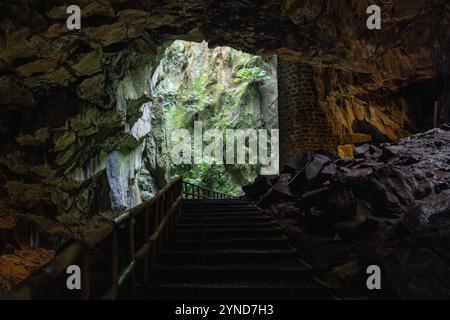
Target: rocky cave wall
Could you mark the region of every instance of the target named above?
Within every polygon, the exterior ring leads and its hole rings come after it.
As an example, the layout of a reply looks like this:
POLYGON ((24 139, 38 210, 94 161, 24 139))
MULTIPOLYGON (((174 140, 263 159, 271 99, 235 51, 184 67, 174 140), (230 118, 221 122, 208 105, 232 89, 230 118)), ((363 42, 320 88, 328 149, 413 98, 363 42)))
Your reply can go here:
MULTIPOLYGON (((376 128, 388 137, 399 138, 411 132, 412 118, 405 119, 409 104, 414 108, 414 102, 392 98, 386 103, 385 96, 394 97, 405 90, 416 91, 414 86, 438 84, 442 89, 428 94, 439 102, 444 120, 449 106, 449 38, 450 4, 445 0, 408 0, 395 2, 350 0, 245 0, 227 1, 205 0, 152 1, 136 0, 50 0, 45 2, 34 0, 14 0, 0 3, 0 191, 2 214, 13 222, 19 217, 47 229, 50 220, 54 234, 78 235, 80 221, 107 207, 113 197, 117 197, 117 205, 133 204, 137 197, 119 190, 133 189, 136 184, 135 173, 141 168, 133 156, 143 143, 141 135, 148 129, 148 123, 137 121, 145 117, 144 103, 150 103, 150 90, 142 80, 157 67, 162 50, 174 39, 207 41, 211 47, 222 45, 260 55, 276 55, 292 63, 308 64, 314 69, 317 94, 321 106, 330 119, 332 129, 342 145, 368 138, 367 128, 376 128), (381 6, 383 17, 382 31, 369 31, 366 27, 366 8, 373 2, 381 6), (65 27, 68 4, 78 4, 82 9, 82 29, 71 32, 65 27), (362 121, 355 129, 353 123, 355 119, 362 121), (43 223, 41 217, 49 218, 43 223)), ((150 153, 148 161, 155 161, 150 153)))
POLYGON ((279 83, 281 136, 280 143, 281 163, 285 164, 299 153, 321 149, 342 157, 352 157, 355 146, 369 142, 379 143, 397 141, 414 133, 425 131, 434 127, 434 104, 438 102, 437 117, 437 125, 449 122, 448 107, 439 101, 443 88, 443 83, 435 79, 417 82, 401 88, 384 88, 382 92, 370 92, 362 91, 359 84, 358 74, 325 68, 316 68, 309 64, 284 61, 280 59, 278 70, 279 83))
MULTIPOLYGON (((363 1, 353 3, 340 1, 314 6, 309 1, 303 1, 304 8, 297 7, 299 1, 291 1, 287 14, 295 25, 305 21, 307 15, 316 9, 318 14, 306 27, 315 37, 302 38, 310 48, 310 52, 300 57, 298 52, 293 52, 285 68, 281 69, 279 81, 285 83, 280 89, 280 108, 290 111, 289 115, 282 115, 281 135, 282 163, 286 163, 289 157, 304 151, 322 148, 343 157, 353 156, 355 146, 367 142, 385 142, 394 141, 434 127, 434 104, 438 102, 437 125, 449 122, 448 75, 443 50, 448 47, 448 33, 449 5, 442 2, 415 3, 399 2, 381 5, 383 14, 389 13, 389 18, 383 20, 382 30, 374 32, 364 30, 365 25, 354 19, 361 18, 368 3, 363 1), (323 54, 328 48, 316 43, 335 36, 340 39, 335 45, 333 57, 323 54), (338 11, 340 15, 339 22, 335 19, 326 22, 322 19, 338 11), (305 60, 312 68, 312 73, 304 68, 305 60), (301 115, 297 116, 296 112, 303 108, 309 109, 301 115), (311 80, 304 82, 309 77, 313 78, 315 85, 311 85, 311 80), (429 48, 425 43, 434 38, 429 48), (356 35, 358 40, 347 41, 356 35), (320 28, 320 21, 325 23, 320 28), (386 43, 392 44, 388 49, 386 43), (311 123, 317 124, 311 128, 311 123)), ((301 38, 289 38, 294 42, 301 38)))

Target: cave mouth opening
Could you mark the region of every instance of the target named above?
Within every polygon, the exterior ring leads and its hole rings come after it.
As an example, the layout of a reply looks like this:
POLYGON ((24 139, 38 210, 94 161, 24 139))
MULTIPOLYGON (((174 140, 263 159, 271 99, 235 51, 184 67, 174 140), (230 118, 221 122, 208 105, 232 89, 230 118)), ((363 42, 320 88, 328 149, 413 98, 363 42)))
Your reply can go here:
MULTIPOLYGON (((179 128, 193 132, 194 121, 201 121, 206 129, 217 129, 224 132, 228 129, 278 129, 277 58, 257 56, 227 47, 208 48, 207 42, 198 43, 176 40, 166 47, 162 56, 152 56, 147 64, 136 63, 137 68, 131 67, 112 85, 107 77, 97 74, 89 77, 76 88, 67 87, 44 94, 39 103, 40 109, 21 116, 17 122, 26 124, 25 129, 12 127, 8 135, 18 137, 17 142, 22 148, 34 148, 33 159, 40 166, 39 147, 51 139, 51 151, 45 150, 45 161, 57 163, 59 179, 56 183, 60 189, 45 188, 49 198, 35 190, 43 187, 37 183, 35 187, 27 183, 11 184, 11 189, 0 188, 0 197, 26 193, 24 197, 13 196, 14 210, 28 210, 42 219, 26 219, 18 224, 20 239, 6 242, 15 246, 18 254, 25 254, 30 259, 23 259, 23 265, 33 262, 33 271, 54 257, 56 250, 65 246, 67 239, 82 238, 94 232, 96 227, 127 209, 132 208, 151 198, 176 176, 182 176, 184 180, 221 192, 237 196, 242 194, 241 187, 254 181, 261 169, 261 164, 249 164, 249 154, 245 158, 246 164, 174 164, 170 156, 172 133, 179 128), (35 203, 28 204, 28 193, 37 194, 35 203), (64 234, 53 237, 52 232, 56 225, 64 234), (55 127, 41 129, 49 120, 55 127)), ((14 283, 21 281, 25 275, 14 275, 14 283)), ((251 143, 247 137, 244 142, 246 147, 251 143)), ((12 206, 6 200, 5 205, 12 206)))
MULTIPOLYGON (((242 52, 229 47, 209 48, 206 42, 199 43, 176 40, 166 48, 150 80, 151 97, 150 108, 150 116, 143 113, 143 117, 150 117, 151 128, 145 139, 145 146, 142 153, 142 169, 138 172, 137 177, 142 200, 150 198, 157 189, 176 176, 182 176, 186 181, 225 193, 237 196, 242 194, 242 186, 252 183, 261 170, 261 163, 251 164, 249 150, 245 154, 245 163, 237 162, 230 164, 225 160, 227 153, 225 139, 227 130, 267 130, 270 136, 270 130, 278 130, 278 108, 277 63, 276 57, 262 57, 242 52), (202 127, 201 158, 199 162, 192 157, 182 163, 175 163, 172 151, 179 141, 175 140, 175 133, 184 131, 192 137, 196 136, 194 127, 201 123, 202 127), (208 146, 214 150, 221 149, 222 163, 214 162, 206 154, 208 146), (222 138, 205 139, 205 133, 212 130, 222 133, 222 138)), ((250 135, 244 138, 245 148, 250 149, 250 135)), ((191 147, 192 155, 195 154, 195 143, 192 139, 191 147)))

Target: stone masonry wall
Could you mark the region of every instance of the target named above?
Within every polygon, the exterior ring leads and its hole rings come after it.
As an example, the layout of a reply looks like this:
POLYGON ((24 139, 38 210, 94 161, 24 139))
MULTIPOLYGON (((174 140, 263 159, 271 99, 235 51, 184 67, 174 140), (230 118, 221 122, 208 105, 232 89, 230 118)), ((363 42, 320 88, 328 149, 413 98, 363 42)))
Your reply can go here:
POLYGON ((280 164, 283 165, 291 158, 305 151, 323 149, 335 154, 337 147, 337 143, 330 124, 318 101, 318 96, 313 75, 313 70, 310 65, 303 63, 295 63, 289 62, 279 59, 278 64, 279 112, 280 144, 280 164))

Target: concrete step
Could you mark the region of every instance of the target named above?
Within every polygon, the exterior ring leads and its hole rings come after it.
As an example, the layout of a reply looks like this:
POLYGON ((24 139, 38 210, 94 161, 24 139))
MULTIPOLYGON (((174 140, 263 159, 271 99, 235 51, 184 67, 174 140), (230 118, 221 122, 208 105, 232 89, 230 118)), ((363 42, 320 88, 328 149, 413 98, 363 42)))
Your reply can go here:
POLYGON ((248 228, 244 229, 238 228, 225 228, 221 229, 178 229, 174 231, 171 235, 171 239, 206 239, 229 238, 239 238, 254 239, 278 236, 281 234, 280 229, 276 228, 248 228))
POLYGON ((243 205, 255 205, 251 202, 246 200, 238 200, 210 199, 183 199, 183 205, 190 206, 222 206, 243 205))
POLYGON ((203 230, 238 229, 255 229, 255 228, 259 229, 276 228, 277 224, 273 222, 236 222, 234 223, 205 223, 201 224, 195 223, 179 223, 177 226, 177 230, 199 230, 197 229, 203 230))
POLYGON ((231 211, 227 212, 183 212, 181 217, 186 218, 213 217, 240 217, 244 216, 249 217, 261 216, 265 217, 269 216, 267 214, 260 211, 244 211, 240 212, 236 211, 231 211))
POLYGON ((179 224, 187 223, 190 224, 200 224, 201 222, 207 224, 216 224, 225 223, 223 224, 232 223, 256 223, 269 222, 273 220, 273 217, 266 215, 260 215, 262 216, 257 215, 251 216, 239 215, 229 216, 231 215, 226 216, 222 215, 216 216, 206 216, 202 217, 198 216, 193 216, 187 217, 182 215, 179 221, 179 224))
POLYGON ((203 265, 233 265, 254 264, 267 265, 265 266, 281 264, 292 266, 298 266, 300 263, 293 250, 277 250, 272 250, 163 250, 158 260, 160 264, 176 266, 203 265))
POLYGON ((258 240, 252 239, 235 238, 221 239, 211 239, 207 240, 195 239, 179 239, 181 240, 171 239, 165 244, 164 248, 171 250, 179 249, 180 250, 184 249, 191 250, 197 250, 202 249, 206 250, 223 249, 239 249, 243 250, 260 249, 287 249, 289 248, 284 238, 278 237, 272 237, 268 238, 263 238, 258 240))
POLYGON ((259 282, 268 281, 272 282, 285 281, 310 281, 312 277, 309 269, 305 266, 285 266, 279 265, 275 266, 253 265, 220 265, 206 266, 200 265, 182 266, 158 265, 152 269, 151 274, 153 284, 162 284, 166 282, 173 282, 178 281, 183 283, 192 281, 206 283, 221 283, 221 284, 239 281, 242 282, 259 282))
POLYGON ((242 282, 216 283, 188 282, 184 283, 176 282, 168 282, 161 284, 156 284, 140 287, 138 290, 141 296, 150 299, 160 300, 169 299, 193 300, 198 299, 216 300, 220 299, 227 300, 245 299, 258 300, 282 300, 286 299, 303 300, 330 299, 331 295, 329 289, 312 280, 311 281, 293 282, 242 282))
POLYGON ((198 211, 207 212, 220 212, 239 211, 260 211, 257 207, 251 206, 240 206, 220 207, 215 207, 211 206, 206 207, 204 206, 201 206, 197 207, 184 207, 182 208, 184 212, 194 212, 198 211))
POLYGON ((291 247, 271 215, 257 209, 251 203, 239 200, 183 200, 182 214, 175 229, 170 235, 157 259, 157 264, 151 269, 149 285, 137 287, 138 297, 145 299, 271 299, 328 299, 332 297, 327 286, 315 279, 308 266, 299 259, 297 251, 291 247))

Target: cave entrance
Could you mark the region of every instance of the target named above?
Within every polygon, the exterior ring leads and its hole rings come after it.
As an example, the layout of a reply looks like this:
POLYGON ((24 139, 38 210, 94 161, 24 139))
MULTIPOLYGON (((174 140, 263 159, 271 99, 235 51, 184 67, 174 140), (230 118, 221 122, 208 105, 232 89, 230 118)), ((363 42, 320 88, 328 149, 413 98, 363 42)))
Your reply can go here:
MULTIPOLYGON (((152 196, 156 189, 175 176, 182 176, 186 181, 236 196, 242 194, 241 186, 251 183, 261 171, 261 162, 253 163, 248 152, 245 157, 245 164, 227 164, 226 155, 226 131, 232 129, 246 131, 250 129, 256 132, 266 129, 269 135, 272 130, 278 130, 277 57, 263 57, 250 54, 227 47, 209 48, 206 42, 196 43, 177 40, 167 47, 150 79, 151 99, 150 107, 151 129, 146 139, 145 146, 142 156, 142 170, 138 173, 139 187, 143 200, 152 196), (203 156, 200 162, 192 158, 192 162, 175 163, 172 152, 177 142, 174 138, 175 133, 183 130, 195 137, 195 127, 202 124, 203 139, 206 131, 214 130, 223 134, 221 142, 218 138, 202 141, 203 156), (220 142, 223 152, 223 164, 212 162, 205 153, 207 147, 212 143, 216 145, 220 142)), ((250 136, 245 138, 245 147, 250 148, 250 136)), ((268 148, 271 148, 269 136, 268 148)), ((195 143, 192 139, 192 150, 195 143)))

